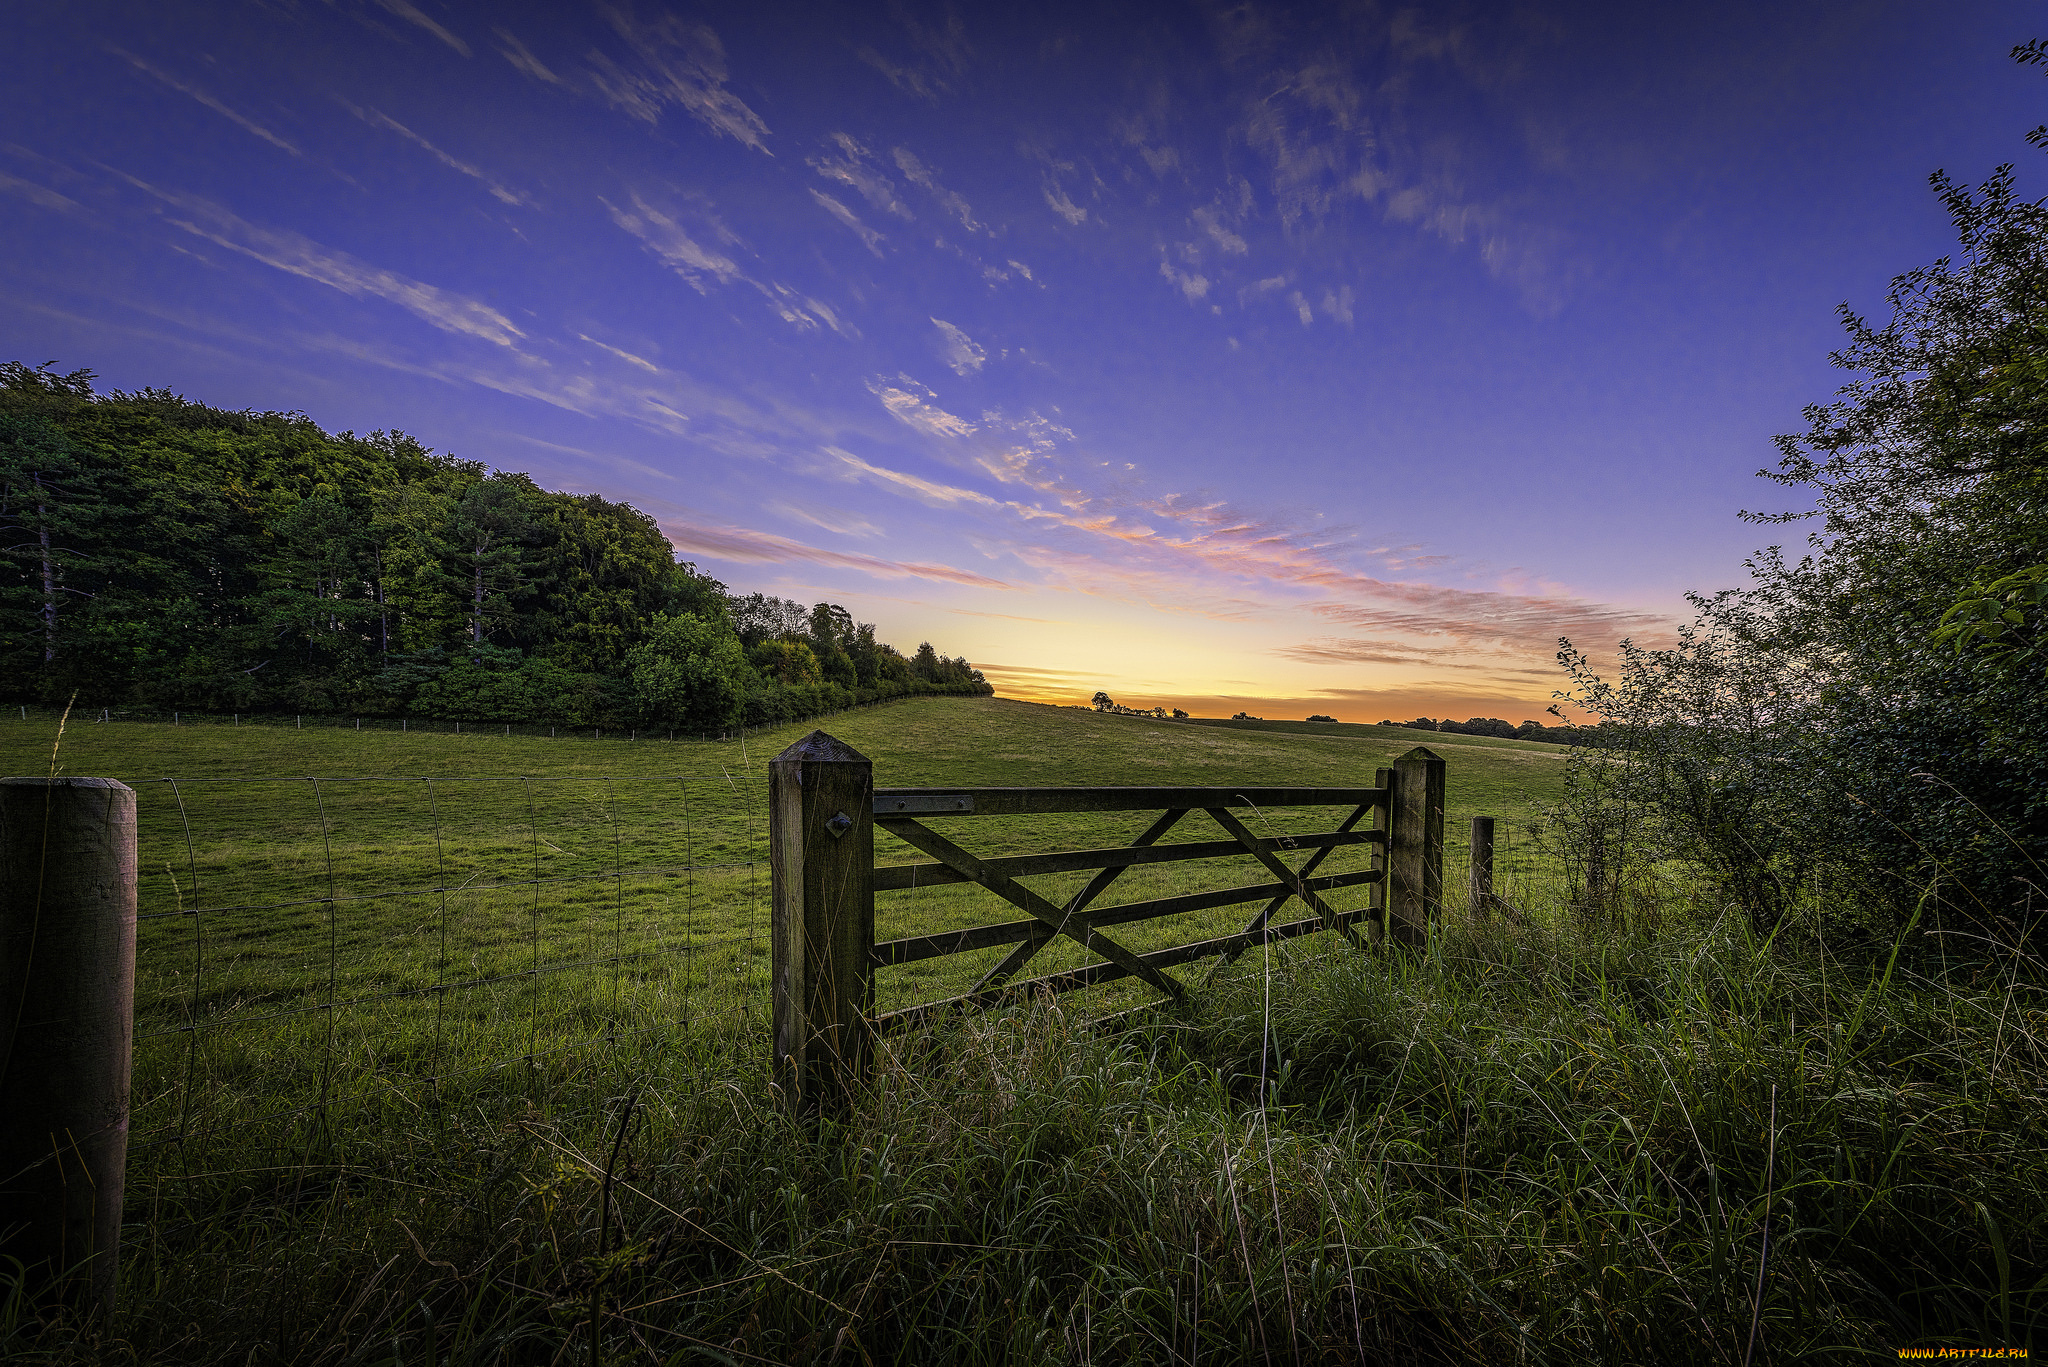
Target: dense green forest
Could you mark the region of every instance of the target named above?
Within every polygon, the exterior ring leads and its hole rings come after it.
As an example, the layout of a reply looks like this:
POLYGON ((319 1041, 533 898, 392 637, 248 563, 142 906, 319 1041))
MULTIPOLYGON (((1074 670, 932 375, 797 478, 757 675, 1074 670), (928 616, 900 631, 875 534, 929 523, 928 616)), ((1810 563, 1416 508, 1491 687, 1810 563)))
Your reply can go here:
POLYGON ((10 701, 221 710, 413 716, 499 722, 661 726, 703 732, 776 722, 909 693, 992 693, 978 671, 923 644, 906 657, 840 607, 736 594, 677 558, 651 517, 626 504, 542 489, 528 476, 437 453, 399 432, 329 434, 301 413, 222 411, 160 389, 96 394, 92 373, 0 364, 0 695, 10 701))

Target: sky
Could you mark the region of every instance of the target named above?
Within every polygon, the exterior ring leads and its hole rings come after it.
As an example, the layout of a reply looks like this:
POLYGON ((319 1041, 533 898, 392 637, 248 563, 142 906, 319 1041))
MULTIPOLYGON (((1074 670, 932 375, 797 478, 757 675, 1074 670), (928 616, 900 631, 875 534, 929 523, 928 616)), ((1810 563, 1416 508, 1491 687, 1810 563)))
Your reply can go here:
POLYGON ((1684 593, 1736 586, 1759 545, 1804 534, 1739 519, 1799 505, 1756 473, 1846 377, 1828 366, 1842 304, 1882 316, 1886 283, 1953 244, 1929 172, 1975 181, 2016 160, 2028 195, 2045 190, 2024 133, 2048 117, 2048 86, 2006 54, 2048 27, 2022 3, 1087 4, 443 3, 439 0, 221 0, 147 5, 15 0, 0 115, 0 358, 97 371, 101 388, 166 387, 219 407, 303 411, 330 430, 402 429, 439 450, 645 509, 685 558, 738 591, 842 604, 891 643, 967 656, 1007 696, 1288 718, 1541 717, 1559 686, 1558 637, 1604 655, 1624 636, 1654 644, 1687 614, 1684 593))

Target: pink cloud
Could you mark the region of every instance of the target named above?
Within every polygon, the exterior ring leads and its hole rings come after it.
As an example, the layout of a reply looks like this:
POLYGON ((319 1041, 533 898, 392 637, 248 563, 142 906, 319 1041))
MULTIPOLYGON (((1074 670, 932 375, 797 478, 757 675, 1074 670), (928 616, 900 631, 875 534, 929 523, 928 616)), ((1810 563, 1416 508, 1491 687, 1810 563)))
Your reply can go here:
POLYGON ((678 550, 742 562, 770 563, 807 562, 892 578, 920 578, 983 588, 1007 589, 1012 586, 1003 581, 942 565, 916 562, 900 562, 858 553, 841 552, 810 546, 782 536, 736 527, 709 527, 669 518, 660 522, 663 532, 678 550))

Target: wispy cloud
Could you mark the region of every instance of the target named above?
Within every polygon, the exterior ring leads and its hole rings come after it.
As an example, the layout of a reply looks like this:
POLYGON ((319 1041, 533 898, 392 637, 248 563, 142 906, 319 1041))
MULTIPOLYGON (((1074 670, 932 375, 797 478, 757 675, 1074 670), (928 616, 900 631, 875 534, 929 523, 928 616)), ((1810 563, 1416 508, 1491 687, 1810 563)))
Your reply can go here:
POLYGON ((1063 187, 1052 176, 1047 176, 1043 186, 1043 193, 1048 206, 1071 226, 1078 226, 1087 220, 1088 214, 1087 208, 1074 202, 1063 187))
POLYGON ((958 374, 964 376, 980 370, 988 358, 985 349, 955 325, 933 316, 931 320, 941 333, 941 357, 958 374))
POLYGON ((843 336, 851 338, 859 335, 858 330, 825 303, 778 282, 749 281, 761 292, 782 319, 802 331, 815 330, 821 325, 843 336))
POLYGON ((254 225, 214 202, 196 196, 162 189, 119 171, 113 173, 177 211, 168 221, 185 231, 284 272, 321 283, 353 297, 375 297, 397 305, 439 329, 511 348, 524 335, 505 315, 485 304, 363 261, 347 253, 324 246, 297 233, 254 225))
POLYGON ((426 31, 466 58, 471 54, 467 43, 417 8, 407 0, 373 0, 382 8, 393 15, 426 31))
POLYGON ((293 143, 234 110, 202 88, 181 80, 142 58, 110 44, 109 50, 126 60, 136 68, 168 87, 191 98, 264 141, 296 157, 304 155, 293 143))
POLYGON ((361 107, 344 100, 342 104, 360 119, 374 127, 380 127, 395 133, 417 145, 446 166, 479 182, 500 202, 516 206, 529 205, 533 202, 525 195, 507 186, 485 171, 448 153, 408 127, 373 107, 361 107))
POLYGON ((549 84, 562 85, 563 79, 536 57, 519 38, 503 27, 494 27, 493 32, 503 45, 497 50, 517 70, 530 77, 549 84))
POLYGON ((892 0, 889 11, 901 26, 918 55, 909 62, 896 62, 881 54, 872 43, 862 45, 856 52, 858 58, 878 71, 902 92, 927 100, 936 100, 965 70, 973 50, 966 37, 963 21, 949 6, 942 24, 926 24, 911 14, 901 0, 892 0))
POLYGON ((579 339, 645 371, 657 374, 661 373, 661 368, 648 360, 625 350, 615 347, 584 334, 577 333, 579 339))
POLYGON ((857 330, 828 304, 783 284, 754 278, 720 247, 741 247, 741 240, 706 208, 688 211, 699 237, 683 224, 680 215, 661 210, 635 191, 629 193, 631 208, 621 207, 601 198, 616 224, 640 240, 645 248, 701 294, 708 294, 710 285, 746 284, 758 291, 777 315, 803 332, 823 327, 848 338, 858 336, 857 330), (719 247, 707 246, 700 236, 719 243, 719 247))
POLYGON ((855 190, 874 208, 907 220, 914 218, 912 211, 901 201, 888 177, 873 163, 870 151, 856 139, 842 132, 833 134, 829 140, 838 150, 838 155, 824 155, 809 159, 807 163, 819 176, 855 190))
POLYGON ((24 199, 46 210, 64 213, 84 213, 83 206, 66 196, 29 181, 4 173, 0 173, 0 189, 24 199))
POLYGON ((1168 139, 1167 130, 1172 118, 1172 96, 1170 88, 1164 80, 1154 80, 1148 88, 1143 102, 1115 121, 1114 131, 1122 143, 1136 151, 1155 177, 1162 177, 1182 167, 1183 160, 1179 151, 1168 139))
MULTIPOLYGON (((1525 594, 1469 590, 1419 583, 1392 583, 1363 576, 1349 576, 1348 596, 1373 600, 1319 603, 1311 609, 1322 617, 1354 627, 1401 633, 1415 638, 1453 641, 1465 646, 1488 645, 1549 655, 1560 636, 1603 646, 1629 636, 1661 640, 1673 629, 1668 617, 1556 594, 1525 594)), ((1335 576, 1323 576, 1322 581, 1338 588, 1335 576)))
POLYGON ((1208 294, 1211 284, 1206 276, 1179 268, 1169 259, 1162 258, 1159 268, 1160 274, 1170 281, 1191 304, 1200 301, 1208 294))
POLYGON ((822 509, 779 501, 772 501, 765 505, 767 511, 838 534, 867 538, 883 536, 883 529, 871 521, 841 509, 822 509))
POLYGON ((971 209, 963 197, 941 184, 932 170, 907 148, 899 146, 893 149, 892 155, 899 169, 908 181, 926 190, 945 212, 959 221, 963 229, 971 233, 990 231, 974 219, 971 209))
POLYGON ((884 239, 883 234, 868 227, 843 203, 831 196, 813 187, 810 192, 815 201, 827 212, 859 237, 865 246, 877 257, 884 256, 880 244, 884 239))
POLYGON ((906 493, 929 506, 947 508, 963 506, 1000 507, 1000 501, 980 492, 945 484, 877 466, 838 447, 825 447, 825 453, 837 461, 842 471, 850 477, 863 478, 901 493, 906 493))
POLYGON ((1223 211, 1220 207, 1213 205, 1195 208, 1191 216, 1192 220, 1215 245, 1227 254, 1236 255, 1247 255, 1249 248, 1245 239, 1225 224, 1223 211))
POLYGON ((1001 580, 940 564, 891 560, 875 556, 816 547, 770 533, 732 526, 710 526, 671 517, 660 519, 661 528, 678 550, 740 562, 771 563, 806 562, 888 578, 915 578, 989 589, 1006 589, 1012 587, 1001 580))
MULTIPOLYGON (((623 208, 601 198, 615 223, 642 242, 645 248, 701 294, 708 293, 707 279, 722 286, 745 276, 737 262, 714 247, 706 247, 690 235, 676 218, 647 203, 637 192, 630 192, 631 209, 623 208)), ((710 237, 724 245, 737 245, 739 239, 712 216, 700 215, 710 237)))
POLYGON ((666 12, 646 21, 638 17, 631 1, 600 6, 611 27, 631 48, 630 65, 622 65, 595 50, 589 55, 592 81, 602 96, 624 113, 653 125, 666 104, 676 104, 711 130, 771 156, 765 142, 771 132, 757 114, 725 86, 728 78, 725 51, 717 33, 707 25, 666 12))
POLYGON ((894 381, 879 379, 869 381, 869 387, 890 414, 902 423, 926 435, 943 438, 964 437, 977 431, 975 424, 939 408, 933 392, 906 374, 899 374, 894 381))

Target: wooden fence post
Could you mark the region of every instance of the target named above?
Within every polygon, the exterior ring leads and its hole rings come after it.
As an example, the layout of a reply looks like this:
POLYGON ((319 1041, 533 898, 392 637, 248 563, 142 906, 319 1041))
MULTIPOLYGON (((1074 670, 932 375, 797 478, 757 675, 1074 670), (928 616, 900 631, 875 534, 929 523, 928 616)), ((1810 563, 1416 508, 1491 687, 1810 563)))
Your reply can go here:
POLYGON ((1474 816, 1471 820, 1469 875, 1469 912, 1475 917, 1484 915, 1493 910, 1494 818, 1488 816, 1474 816))
POLYGON ((0 779, 0 1257, 21 1260, 32 1297, 51 1290, 106 1324, 113 1312, 129 1117, 137 879, 135 793, 117 781, 102 778, 0 779))
POLYGON ((867 1076, 872 1053, 874 883, 873 876, 873 763, 819 729, 780 753, 769 765, 772 902, 774 1074, 783 1105, 794 1113, 844 1112, 856 1084, 867 1076))
POLYGON ((1377 828, 1382 832, 1383 840, 1371 848, 1371 867, 1380 874, 1380 879, 1368 886, 1368 909, 1375 914, 1369 924, 1369 937, 1376 944, 1388 933, 1389 882, 1391 875, 1389 871, 1393 835, 1395 778, 1393 769, 1381 768, 1376 770, 1374 786, 1386 790, 1389 796, 1386 803, 1377 814, 1377 828))
POLYGON ((1443 835, 1445 784, 1445 761, 1425 747, 1416 747, 1395 760, 1394 791, 1390 805, 1393 819, 1389 839, 1389 881, 1391 885, 1387 931, 1397 943, 1419 945, 1427 943, 1430 925, 1440 912, 1443 888, 1443 835))

